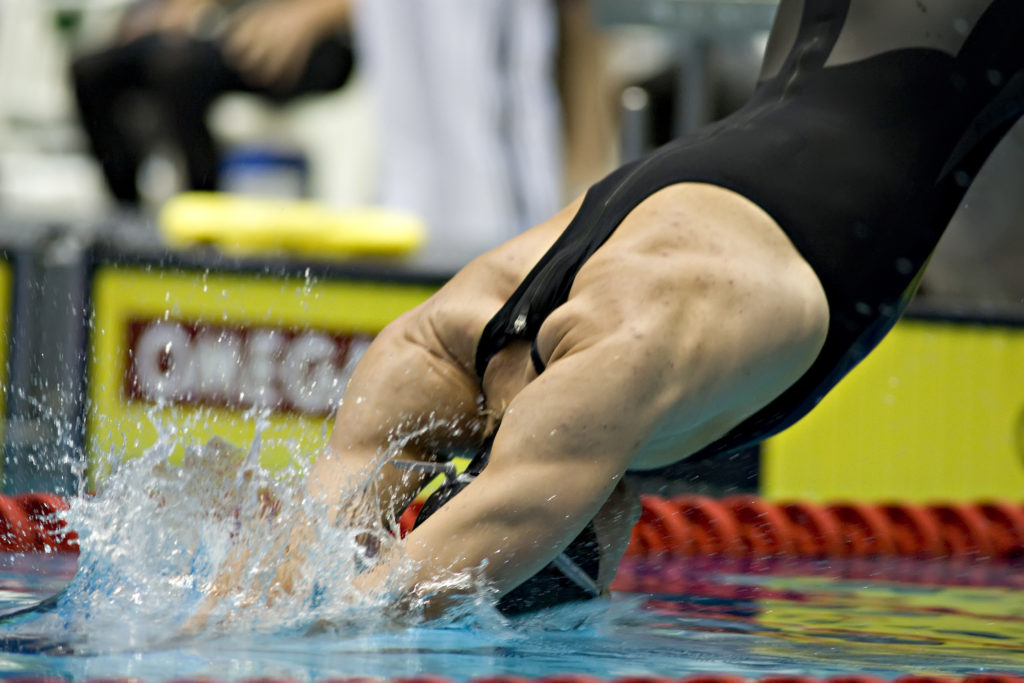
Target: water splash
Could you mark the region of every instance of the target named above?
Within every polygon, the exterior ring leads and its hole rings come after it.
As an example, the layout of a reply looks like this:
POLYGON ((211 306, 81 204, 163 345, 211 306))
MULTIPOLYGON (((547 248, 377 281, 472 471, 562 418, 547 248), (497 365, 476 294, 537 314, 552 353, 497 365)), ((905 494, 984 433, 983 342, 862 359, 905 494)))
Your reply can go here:
MULTIPOLYGON (((373 481, 412 442, 443 428, 436 415, 390 431, 388 446, 343 486, 344 518, 307 493, 311 459, 295 452, 291 470, 270 472, 261 466, 261 434, 270 419, 266 412, 251 414, 257 436, 245 449, 218 440, 193 444, 165 406, 158 405, 148 414, 158 436, 150 448, 124 447, 136 457, 112 452, 100 470, 107 471, 96 495, 73 498, 65 517, 80 539, 79 570, 52 613, 20 623, 17 630, 56 644, 52 652, 96 655, 218 646, 250 638, 316 636, 346 640, 402 632, 410 627, 469 629, 502 642, 514 631, 569 630, 600 620, 604 606, 555 610, 541 618, 508 620, 495 610, 496 594, 482 578, 483 570, 437 576, 433 584, 408 591, 415 565, 403 552, 396 522, 382 512, 395 506, 375 498, 373 481), (452 592, 464 596, 440 619, 426 622, 425 602, 433 592, 452 592), (379 567, 386 557, 388 574, 374 592, 358 591, 354 582, 362 572, 379 567)), ((465 425, 446 425, 451 434, 465 425)))
MULTIPOLYGON (((135 458, 110 457, 110 473, 95 496, 74 498, 66 520, 80 534, 80 569, 59 604, 58 617, 65 636, 77 651, 104 652, 154 649, 221 636, 331 630, 372 631, 418 622, 422 600, 404 596, 401 614, 392 608, 415 567, 402 553, 396 525, 382 514, 381 502, 370 496, 372 478, 417 432, 397 440, 345 488, 345 523, 333 523, 327 510, 305 492, 309 465, 272 473, 260 466, 260 433, 245 451, 217 439, 202 445, 187 445, 180 465, 167 464, 183 438, 173 426, 154 420, 158 433, 157 443, 135 458), (367 594, 356 590, 352 582, 361 572, 374 567, 379 557, 390 557, 391 571, 379 590, 367 594), (208 616, 197 623, 200 611, 208 616), (235 578, 225 585, 226 574, 235 578)), ((439 581, 471 586, 462 614, 487 612, 491 601, 487 589, 472 576, 439 577, 439 581)))

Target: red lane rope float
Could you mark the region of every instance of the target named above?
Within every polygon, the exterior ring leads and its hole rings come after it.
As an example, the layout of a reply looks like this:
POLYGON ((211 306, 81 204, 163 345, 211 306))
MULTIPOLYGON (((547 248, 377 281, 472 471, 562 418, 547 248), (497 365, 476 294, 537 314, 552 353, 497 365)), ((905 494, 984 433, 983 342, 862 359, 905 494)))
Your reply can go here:
MULTIPOLYGON (((1024 557, 1024 504, 1002 501, 921 505, 900 503, 874 504, 848 502, 824 504, 799 501, 777 503, 744 494, 717 499, 693 494, 669 498, 643 496, 641 516, 633 531, 626 557, 686 556, 746 559, 783 558, 817 559, 836 558, 890 558, 1011 559, 1024 557)), ((15 496, 0 495, 0 552, 77 552, 77 537, 58 514, 69 506, 63 498, 49 493, 28 493, 15 496)), ((400 530, 407 531, 419 511, 412 506, 400 519, 400 530)))
POLYGON ((816 679, 812 677, 801 675, 771 675, 758 680, 762 683, 817 683, 816 679))
POLYGON ((838 521, 831 516, 823 506, 796 501, 781 505, 783 511, 790 522, 795 542, 798 548, 796 555, 803 557, 836 557, 842 555, 844 546, 838 521))
POLYGON ((726 506, 711 498, 700 496, 688 496, 675 499, 674 503, 682 513, 685 520, 690 523, 691 532, 696 541, 696 554, 733 557, 743 556, 744 550, 741 525, 726 506))
POLYGON ((942 527, 941 537, 947 545, 947 554, 954 556, 966 555, 984 557, 992 557, 993 550, 988 533, 988 525, 983 515, 974 506, 958 504, 928 506, 929 512, 942 527))
POLYGON ((875 506, 857 503, 830 504, 825 510, 838 522, 840 529, 840 536, 844 544, 843 554, 852 557, 879 556, 892 556, 895 546, 890 525, 888 525, 885 517, 875 506))
POLYGON ((755 496, 735 495, 721 499, 721 503, 735 518, 740 528, 740 537, 747 555, 792 555, 797 549, 797 541, 792 524, 784 511, 755 496))
POLYGON ((66 523, 60 516, 61 511, 68 509, 69 505, 66 500, 52 493, 24 493, 14 497, 16 502, 26 513, 32 528, 33 549, 38 551, 77 552, 78 546, 78 536, 74 531, 68 528, 66 523))
POLYGON ((942 538, 942 529, 938 522, 920 506, 908 504, 901 505, 883 505, 879 508, 889 526, 896 553, 901 556, 910 557, 932 558, 941 556, 945 550, 942 538))
POLYGON ((1010 559, 1024 556, 1024 504, 1007 502, 961 503, 922 505, 896 503, 884 504, 851 503, 770 502, 749 496, 731 496, 718 500, 688 495, 671 498, 642 497, 642 512, 638 523, 634 528, 626 556, 649 557, 662 555, 764 558, 771 557, 824 558, 867 558, 882 557, 929 558, 1010 559))
POLYGON ((32 549, 34 543, 30 529, 31 523, 26 512, 15 499, 0 495, 0 551, 9 552, 22 552, 32 549))
POLYGON ((58 514, 69 507, 67 501, 57 495, 48 493, 24 493, 14 496, 0 495, 0 552, 18 553, 31 552, 78 552, 78 538, 75 532, 67 528, 66 522, 58 514))
MULTIPOLYGON (((755 679, 729 674, 700 674, 682 678, 675 678, 656 676, 636 676, 608 679, 585 675, 564 674, 533 679, 509 675, 502 675, 469 679, 469 683, 1024 683, 1024 677, 1008 674, 995 674, 973 675, 964 677, 923 675, 919 676, 909 675, 890 680, 868 675, 847 675, 821 678, 799 675, 771 675, 755 679)), ((362 677, 353 677, 322 679, 317 683, 455 683, 453 679, 441 676, 420 675, 402 678, 386 679, 362 677)), ((48 676, 27 676, 8 679, 12 683, 65 683, 61 680, 48 676)), ((290 679, 265 677, 242 679, 241 683, 295 683, 290 679)), ((169 678, 164 683, 219 683, 217 679, 169 678)), ((133 683, 138 679, 126 678, 109 678, 105 679, 87 679, 84 683, 133 683)))
POLYGON ((1024 555, 1024 506, 1014 505, 1006 503, 982 503, 977 506, 980 513, 988 524, 988 531, 993 544, 993 551, 997 556, 1010 558, 1024 555))
MULTIPOLYGON (((470 679, 468 683, 1024 683, 1024 679, 1015 675, 979 675, 963 677, 931 676, 903 676, 891 681, 871 675, 846 675, 827 678, 818 678, 800 675, 771 675, 755 679, 729 674, 702 674, 681 678, 674 678, 658 676, 633 676, 610 679, 604 679, 588 675, 564 674, 530 679, 512 675, 485 676, 470 679)), ((317 683, 454 683, 453 679, 439 676, 414 676, 394 679, 382 679, 358 677, 324 679, 317 683)), ((288 679, 255 678, 243 679, 243 683, 293 683, 288 679)), ((11 680, 20 683, 56 683, 54 678, 19 678, 11 680)), ((108 683, 112 680, 129 681, 133 679, 96 679, 85 683, 108 683)), ((169 683, 192 683, 193 679, 172 679, 169 683)), ((213 679, 201 679, 203 683, 218 683, 213 679)))

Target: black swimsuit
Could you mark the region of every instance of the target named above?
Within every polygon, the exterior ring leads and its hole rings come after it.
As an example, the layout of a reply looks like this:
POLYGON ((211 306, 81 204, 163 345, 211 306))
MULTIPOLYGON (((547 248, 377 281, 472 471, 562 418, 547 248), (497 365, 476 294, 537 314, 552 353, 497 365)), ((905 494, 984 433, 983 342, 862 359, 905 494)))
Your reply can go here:
POLYGON ((543 369, 534 341, 546 316, 567 300, 576 272, 638 204, 665 186, 685 182, 709 183, 730 189, 755 202, 776 220, 818 276, 829 300, 830 326, 824 347, 811 368, 778 398, 697 454, 706 455, 735 451, 775 434, 805 415, 890 329, 914 293, 922 269, 983 161, 1024 110, 1024 0, 782 0, 770 40, 762 79, 750 103, 728 118, 679 139, 618 170, 591 188, 572 222, 483 331, 477 350, 476 369, 481 378, 491 357, 514 339, 534 343, 534 364, 543 369))

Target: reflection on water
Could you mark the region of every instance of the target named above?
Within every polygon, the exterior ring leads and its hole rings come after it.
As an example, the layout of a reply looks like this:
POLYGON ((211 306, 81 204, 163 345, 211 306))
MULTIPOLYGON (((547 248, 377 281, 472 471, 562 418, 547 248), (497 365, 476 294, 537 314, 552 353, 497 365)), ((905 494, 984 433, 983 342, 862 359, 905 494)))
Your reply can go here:
MULTIPOLYGON (((939 572, 937 560, 917 563, 919 576, 947 576, 949 585, 886 582, 882 578, 910 570, 907 563, 814 564, 785 564, 740 567, 716 561, 694 560, 687 562, 642 562, 623 567, 620 587, 649 587, 642 593, 619 593, 613 601, 561 609, 513 622, 475 620, 451 625, 346 630, 309 637, 285 630, 274 634, 237 634, 169 649, 99 655, 9 652, 0 656, 0 675, 16 672, 90 678, 126 675, 151 680, 200 675, 229 679, 261 675, 311 681, 333 676, 360 675, 395 677, 431 672, 460 680, 492 674, 514 674, 534 677, 570 672, 609 678, 637 674, 682 675, 711 672, 759 676, 788 673, 824 676, 845 673, 865 673, 891 677, 908 673, 1024 672, 1024 594, 1015 589, 1024 564, 977 564, 939 572), (973 585, 982 578, 996 586, 973 585)), ((0 576, 0 610, 15 607, 66 582, 70 567, 56 558, 43 558, 33 565, 26 558, 7 558, 0 576)), ((60 612, 1 625, 9 651, 27 638, 43 636, 63 618, 60 612)))
POLYGON ((686 582, 683 593, 653 595, 646 605, 647 612, 663 618, 650 632, 659 635, 676 635, 688 632, 740 635, 732 641, 737 657, 746 662, 769 666, 770 670, 807 672, 817 675, 855 672, 888 675, 929 672, 961 674, 983 671, 1024 672, 1024 596, 1013 587, 1021 581, 1021 564, 978 563, 954 565, 940 561, 866 561, 818 563, 780 563, 767 567, 747 567, 749 574, 723 573, 737 565, 698 559, 699 567, 674 565, 639 568, 647 584, 661 573, 669 587, 686 582), (915 566, 918 577, 932 580, 913 583, 884 581, 889 576, 908 576, 915 566), (939 585, 939 577, 948 579, 947 585, 939 585), (981 578, 993 585, 979 585, 981 578))

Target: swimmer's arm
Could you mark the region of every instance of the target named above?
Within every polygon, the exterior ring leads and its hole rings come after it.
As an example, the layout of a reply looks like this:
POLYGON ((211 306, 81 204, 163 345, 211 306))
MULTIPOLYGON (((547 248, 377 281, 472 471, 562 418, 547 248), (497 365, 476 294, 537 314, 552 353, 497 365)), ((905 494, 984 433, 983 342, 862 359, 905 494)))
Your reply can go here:
POLYGON ((415 473, 383 463, 386 458, 428 459, 433 452, 470 449, 481 444, 485 422, 479 414, 479 388, 474 376, 445 353, 444 345, 437 343, 432 326, 415 323, 429 316, 413 311, 401 316, 378 335, 358 364, 339 407, 329 444, 312 464, 304 494, 326 517, 315 519, 299 518, 301 511, 280 522, 291 526, 291 533, 279 554, 284 560, 268 581, 247 579, 249 555, 243 548, 236 552, 206 590, 207 597, 184 629, 186 633, 202 631, 228 597, 247 602, 265 594, 268 603, 293 593, 303 582, 307 549, 315 539, 314 530, 321 524, 364 525, 359 506, 353 506, 353 490, 365 501, 377 501, 379 515, 389 524, 426 481, 415 473))
MULTIPOLYGON (((451 584, 439 589, 435 582, 455 572, 482 570, 483 576, 502 595, 543 568, 594 518, 623 476, 649 425, 647 411, 637 407, 652 399, 635 367, 626 361, 608 368, 606 359, 619 355, 613 338, 552 362, 543 374, 524 388, 511 402, 495 438, 490 464, 474 482, 405 538, 404 551, 420 566, 407 587, 412 596, 427 597, 427 612, 437 614, 462 591, 451 584)), ((376 591, 392 568, 386 563, 360 578, 362 589, 376 591)), ((624 542, 611 559, 616 564, 624 542)))
POLYGON ((148 34, 157 33, 187 35, 193 33, 200 21, 203 14, 215 5, 215 0, 163 0, 159 2, 150 2, 138 3, 127 10, 118 31, 118 39, 122 44, 130 42, 148 34))

